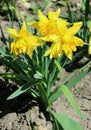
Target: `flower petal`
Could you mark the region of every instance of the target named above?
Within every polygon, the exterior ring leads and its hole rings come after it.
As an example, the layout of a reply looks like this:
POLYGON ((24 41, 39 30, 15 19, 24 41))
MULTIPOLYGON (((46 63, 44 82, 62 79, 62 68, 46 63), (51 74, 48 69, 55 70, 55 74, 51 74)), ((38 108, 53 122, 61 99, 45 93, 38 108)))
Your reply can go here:
POLYGON ((54 58, 52 57, 56 58, 62 55, 63 54, 62 50, 61 43, 52 43, 51 47, 45 52, 45 56, 51 55, 50 56, 50 58, 54 58))
POLYGON ((54 21, 57 20, 60 14, 60 9, 59 9, 55 12, 49 11, 48 14, 49 21, 50 20, 54 21))
POLYGON ((76 34, 81 27, 82 26, 82 22, 76 22, 78 23, 74 23, 74 25, 68 29, 65 36, 72 36, 76 34))
POLYGON ((10 36, 14 38, 19 37, 19 31, 14 29, 7 28, 6 30, 10 35, 10 36))
POLYGON ((38 9, 39 20, 44 21, 48 21, 48 18, 39 10, 38 9))

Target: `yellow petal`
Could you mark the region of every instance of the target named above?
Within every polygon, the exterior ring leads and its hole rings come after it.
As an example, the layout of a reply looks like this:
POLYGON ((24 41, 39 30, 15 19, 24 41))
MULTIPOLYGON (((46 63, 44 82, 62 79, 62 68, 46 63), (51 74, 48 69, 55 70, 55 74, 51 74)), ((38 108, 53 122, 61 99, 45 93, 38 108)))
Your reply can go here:
POLYGON ((56 42, 52 43, 52 44, 49 48, 45 53, 45 57, 46 56, 50 55, 50 58, 54 58, 52 57, 56 58, 62 55, 63 54, 61 46, 61 43, 54 43, 56 42))
POLYGON ((68 47, 66 45, 66 48, 64 50, 65 55, 71 60, 72 60, 72 50, 68 47))
POLYGON ((27 52, 27 54, 32 60, 32 52, 27 52))
POLYGON ((58 18, 60 14, 60 9, 59 9, 55 12, 50 11, 49 10, 48 15, 49 20, 54 20, 58 19, 58 18))
POLYGON ((38 27, 38 23, 40 22, 33 21, 31 22, 29 22, 28 25, 32 26, 37 28, 38 27))
POLYGON ((82 22, 76 22, 78 23, 74 23, 74 25, 68 29, 65 36, 72 36, 76 34, 81 27, 82 26, 82 22))
POLYGON ((27 29, 25 21, 24 20, 22 26, 20 30, 27 30, 27 29))
POLYGON ((52 49, 48 49, 45 53, 44 56, 48 56, 50 54, 51 50, 52 49))
POLYGON ((44 21, 48 21, 48 19, 39 9, 38 12, 39 18, 40 20, 46 22, 44 21))
POLYGON ((41 37, 41 39, 48 42, 48 41, 53 42, 58 42, 59 38, 59 36, 55 34, 50 34, 52 35, 46 35, 48 36, 41 37))
POLYGON ((82 48, 84 41, 78 37, 75 36, 71 38, 70 42, 74 44, 74 46, 81 46, 82 48))
POLYGON ((10 50, 11 48, 11 53, 15 52, 14 51, 14 47, 15 43, 13 42, 12 41, 10 48, 11 46, 10 50))
POLYGON ((19 31, 14 29, 7 28, 6 30, 10 35, 10 36, 14 38, 19 37, 19 31))
POLYGON ((70 53, 66 53, 66 55, 71 61, 72 59, 72 55, 73 55, 71 51, 70 53))

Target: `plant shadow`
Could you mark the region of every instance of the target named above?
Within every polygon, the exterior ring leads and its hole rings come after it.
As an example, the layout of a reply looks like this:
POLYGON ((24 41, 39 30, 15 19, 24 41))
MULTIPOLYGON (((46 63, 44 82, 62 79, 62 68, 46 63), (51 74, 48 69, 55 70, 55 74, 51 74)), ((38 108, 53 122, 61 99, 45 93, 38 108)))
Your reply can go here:
POLYGON ((28 111, 30 109, 31 109, 36 106, 39 107, 39 113, 43 112, 44 115, 47 121, 51 121, 50 116, 50 114, 43 109, 40 103, 39 105, 38 102, 35 100, 34 99, 30 94, 31 93, 24 93, 21 95, 13 99, 9 100, 7 100, 8 96, 14 92, 14 91, 18 89, 18 88, 15 84, 11 83, 7 83, 9 82, 6 80, 0 79, 0 118, 3 119, 1 118, 9 113, 13 113, 14 112, 18 114, 19 113, 24 113, 28 111))
POLYGON ((8 83, 8 82, 1 79, 0 80, 0 118, 1 118, 5 115, 9 113, 15 112, 17 113, 21 113, 25 112, 29 109, 32 109, 30 108, 39 104, 34 100, 33 100, 32 96, 28 93, 25 93, 13 99, 9 100, 7 100, 7 97, 12 93, 18 88, 17 86, 11 83, 8 83))

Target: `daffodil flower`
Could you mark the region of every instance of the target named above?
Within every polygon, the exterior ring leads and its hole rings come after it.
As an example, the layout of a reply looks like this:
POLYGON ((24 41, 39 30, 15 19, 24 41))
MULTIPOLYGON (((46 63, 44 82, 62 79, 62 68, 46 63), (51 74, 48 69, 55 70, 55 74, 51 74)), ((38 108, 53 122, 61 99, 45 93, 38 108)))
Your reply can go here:
POLYGON ((12 53, 16 56, 20 55, 22 53, 27 54, 31 57, 32 57, 32 53, 34 49, 38 46, 42 45, 42 43, 43 45, 42 40, 41 41, 38 37, 31 34, 30 33, 27 29, 26 24, 25 22, 24 22, 20 30, 10 29, 8 27, 7 31, 14 40, 11 44, 11 53, 12 53))
POLYGON ((64 52, 66 56, 70 59, 72 59, 73 51, 74 53, 77 49, 75 48, 78 46, 83 46, 83 40, 75 36, 75 35, 81 27, 82 26, 82 22, 77 22, 72 25, 74 26, 68 27, 68 26, 72 24, 70 24, 65 20, 61 18, 59 18, 60 13, 60 9, 59 9, 55 12, 53 12, 49 11, 48 13, 48 17, 44 16, 40 10, 38 11, 39 17, 39 21, 35 21, 30 23, 30 25, 34 26, 35 27, 40 31, 41 35, 41 39, 47 42, 52 42, 52 44, 49 48, 45 53, 45 56, 50 55, 50 58, 56 58, 62 55, 63 55, 64 52))
POLYGON ((38 9, 39 21, 36 21, 30 22, 30 26, 31 25, 37 28, 40 32, 42 36, 48 36, 46 37, 48 41, 49 39, 50 41, 50 37, 53 35, 54 37, 54 34, 58 35, 60 31, 60 33, 62 33, 62 29, 65 28, 66 30, 66 25, 70 24, 61 18, 59 18, 60 13, 60 9, 59 9, 55 12, 49 11, 48 13, 48 17, 47 17, 39 10, 38 9))
MULTIPOLYGON (((74 36, 78 31, 82 25, 82 22, 76 22, 78 23, 73 23, 75 24, 71 27, 70 28, 66 28, 66 29, 62 35, 60 34, 59 33, 58 37, 56 37, 50 48, 45 52, 45 56, 46 56, 50 54, 50 58, 54 57, 56 58, 60 56, 61 56, 64 52, 65 54, 68 58, 72 60, 73 51, 74 53, 77 49, 75 48, 78 46, 83 46, 83 40, 75 36, 74 36)), ((45 40, 46 40, 46 38, 42 38, 45 40)))

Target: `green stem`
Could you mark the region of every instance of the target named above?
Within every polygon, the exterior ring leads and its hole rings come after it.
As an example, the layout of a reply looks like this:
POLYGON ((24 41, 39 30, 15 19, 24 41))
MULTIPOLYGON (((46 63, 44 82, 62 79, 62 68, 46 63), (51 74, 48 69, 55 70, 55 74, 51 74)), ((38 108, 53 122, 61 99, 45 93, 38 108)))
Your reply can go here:
POLYGON ((46 109, 47 111, 48 104, 48 100, 47 95, 44 88, 43 84, 40 83, 38 87, 40 98, 40 100, 45 111, 46 109))

